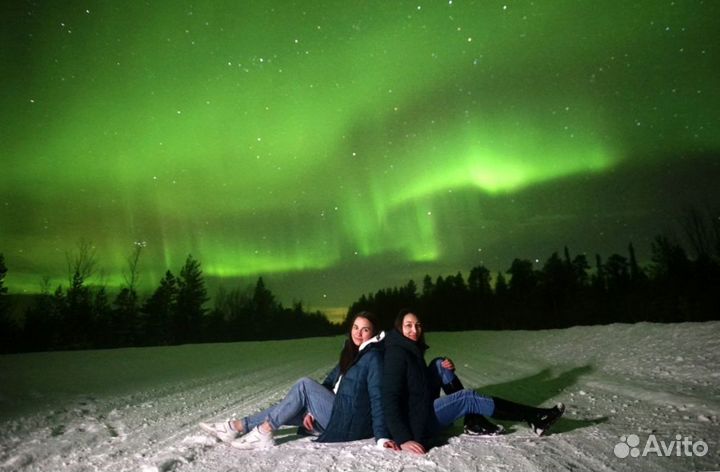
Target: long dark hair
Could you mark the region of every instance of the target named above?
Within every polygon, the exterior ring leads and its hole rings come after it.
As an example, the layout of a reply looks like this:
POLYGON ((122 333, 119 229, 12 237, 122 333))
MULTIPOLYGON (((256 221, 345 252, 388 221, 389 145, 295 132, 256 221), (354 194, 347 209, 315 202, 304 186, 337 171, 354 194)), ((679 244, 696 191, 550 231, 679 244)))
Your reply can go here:
MULTIPOLYGON (((402 308, 399 312, 395 319, 394 324, 394 328, 401 334, 403 334, 403 330, 402 326, 403 324, 404 318, 407 314, 411 314, 415 315, 418 319, 418 321, 422 323, 422 320, 417 311, 411 308, 402 308)), ((423 324, 421 334, 417 342, 419 344, 425 344, 425 328, 423 324)))
POLYGON ((379 331, 378 328, 378 322, 376 317, 373 313, 366 311, 361 311, 353 317, 349 324, 348 338, 345 343, 345 345, 341 351, 339 364, 340 368, 340 373, 344 375, 356 359, 359 349, 353 342, 351 338, 352 327, 356 320, 361 317, 366 319, 370 322, 373 331, 373 335, 377 335, 379 331))

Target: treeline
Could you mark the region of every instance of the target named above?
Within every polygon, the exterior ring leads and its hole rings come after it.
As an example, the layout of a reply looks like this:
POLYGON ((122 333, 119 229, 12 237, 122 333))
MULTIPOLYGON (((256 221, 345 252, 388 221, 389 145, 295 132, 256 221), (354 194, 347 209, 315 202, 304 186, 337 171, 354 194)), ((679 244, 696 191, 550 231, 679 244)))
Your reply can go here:
POLYGON ((659 236, 652 242, 652 262, 643 268, 637 262, 633 245, 629 245, 627 255, 614 254, 604 260, 596 254, 593 269, 585 254, 572 255, 566 246, 562 255, 554 252, 538 270, 530 260, 515 259, 505 272, 498 272, 493 283, 491 273, 484 265, 473 268, 466 279, 460 274, 434 279, 426 275, 419 290, 413 279, 401 287, 382 289, 373 294, 364 295, 350 306, 344 325, 360 309, 375 312, 385 327, 390 328, 397 313, 402 307, 413 307, 422 314, 426 327, 431 330, 506 329, 542 329, 621 322, 630 323, 643 321, 666 322, 702 321, 720 319, 720 243, 708 244, 692 244, 697 256, 691 259, 684 248, 674 238, 659 236))
POLYGON ((0 353, 16 352, 168 345, 192 343, 296 338, 337 334, 339 327, 330 323, 321 312, 305 312, 301 302, 295 302, 291 308, 284 307, 259 277, 254 287, 219 290, 212 309, 205 308, 209 301, 200 263, 189 255, 177 276, 168 270, 153 293, 144 299, 137 292, 138 268, 142 246, 138 246, 129 259, 125 285, 112 300, 106 288, 89 286, 87 281, 94 269, 94 253, 89 245, 81 243, 78 254, 67 259, 71 274, 68 288, 58 286, 52 293, 46 281, 43 290, 26 309, 21 324, 11 318, 5 279, 8 269, 0 253, 0 353))
POLYGON ((362 310, 374 311, 387 329, 401 307, 415 307, 422 314, 427 328, 435 330, 500 329, 540 329, 621 322, 676 322, 720 319, 720 219, 711 218, 709 224, 695 212, 690 212, 684 228, 693 258, 674 237, 657 236, 651 244, 651 261, 644 267, 638 264, 632 243, 625 255, 614 254, 604 260, 597 254, 591 264, 585 254, 572 255, 567 246, 562 253, 553 253, 539 269, 531 260, 515 259, 507 270, 493 276, 487 267, 474 267, 465 279, 461 273, 434 279, 426 275, 420 288, 411 280, 403 287, 387 288, 361 297, 349 307, 344 327, 333 326, 321 312, 307 313, 298 301, 290 308, 282 307, 260 277, 254 287, 219 290, 212 309, 205 308, 209 300, 199 262, 189 256, 176 276, 168 270, 151 296, 143 298, 137 292, 138 268, 143 245, 139 244, 128 258, 124 287, 112 300, 105 287, 87 285, 95 264, 94 252, 89 244, 81 243, 76 254, 68 257, 69 287, 58 286, 53 292, 47 280, 42 291, 24 311, 21 323, 9 316, 11 309, 5 281, 8 269, 0 252, 0 352, 124 347, 292 338, 338 334, 344 331, 350 316, 362 310))

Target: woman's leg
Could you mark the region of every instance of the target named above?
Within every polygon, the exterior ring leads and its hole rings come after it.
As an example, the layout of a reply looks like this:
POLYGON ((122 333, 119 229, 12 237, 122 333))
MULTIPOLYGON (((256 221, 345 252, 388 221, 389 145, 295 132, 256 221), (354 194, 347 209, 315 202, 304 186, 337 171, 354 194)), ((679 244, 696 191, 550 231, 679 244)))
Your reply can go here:
POLYGON ((561 403, 551 408, 538 408, 513 402, 499 398, 492 397, 495 407, 492 417, 500 420, 521 421, 527 422, 531 429, 539 435, 543 435, 555 421, 560 418, 564 412, 565 406, 561 403))
POLYGON ((262 420, 260 414, 264 414, 265 418, 260 424, 250 430, 246 429, 248 433, 230 443, 233 447, 244 450, 266 449, 274 446, 273 431, 284 425, 302 425, 304 415, 308 412, 312 414, 315 419, 315 429, 322 430, 327 427, 335 396, 332 392, 310 378, 303 378, 296 382, 282 401, 270 408, 252 417, 243 419, 243 428, 249 428, 250 424, 248 420, 255 422, 262 420))
POLYGON ((472 390, 465 389, 439 398, 434 401, 435 415, 437 419, 438 426, 442 428, 446 427, 456 420, 469 414, 473 414, 487 416, 491 416, 495 408, 494 403, 492 398, 483 396, 472 390))
POLYGON ((558 420, 564 413, 565 407, 561 402, 551 408, 538 408, 509 401, 495 397, 485 397, 476 393, 475 391, 466 389, 459 392, 436 399, 434 403, 434 409, 438 427, 443 428, 449 425, 455 420, 470 413, 479 415, 488 416, 501 420, 518 421, 525 421, 537 435, 544 435, 549 430, 550 426, 558 420))
POLYGON ((539 408, 517 403, 500 398, 492 397, 495 405, 495 411, 492 416, 495 418, 502 420, 515 421, 522 421, 531 422, 541 416, 553 411, 558 406, 551 408, 539 408))
MULTIPOLYGON (((270 414, 272 413, 278 408, 279 404, 276 404, 271 406, 264 410, 254 414, 243 418, 236 423, 241 423, 242 427, 241 432, 246 432, 250 431, 254 428, 265 422, 270 414)), ((288 425, 294 425, 294 423, 292 419, 288 425)), ((302 421, 302 415, 299 420, 302 421)), ((235 422, 232 426, 236 426, 235 422)))
POLYGON ((317 382, 308 378, 303 378, 296 382, 282 401, 275 405, 257 414, 242 419, 243 428, 246 432, 267 421, 273 431, 284 425, 301 426, 304 415, 308 412, 312 414, 318 427, 323 429, 327 426, 331 413, 335 395, 317 382))
MULTIPOLYGON (((432 360, 428 367, 436 373, 431 373, 431 382, 439 382, 443 391, 447 395, 451 395, 456 392, 464 390, 464 386, 454 371, 444 368, 442 365, 444 358, 439 357, 432 360)), ((503 433, 504 428, 489 421, 484 416, 470 413, 465 415, 464 424, 464 429, 466 433, 476 435, 495 435, 503 433)))

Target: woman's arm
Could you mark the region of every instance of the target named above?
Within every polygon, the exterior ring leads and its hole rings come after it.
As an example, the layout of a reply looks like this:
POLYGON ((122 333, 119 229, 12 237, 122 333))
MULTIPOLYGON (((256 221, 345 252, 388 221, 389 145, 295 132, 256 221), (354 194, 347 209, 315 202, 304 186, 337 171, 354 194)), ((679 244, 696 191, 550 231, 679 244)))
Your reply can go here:
POLYGON ((330 372, 322 383, 323 386, 332 391, 336 384, 339 377, 340 371, 340 366, 339 364, 330 372))
POLYGON ((370 402, 373 431, 376 440, 384 445, 385 441, 390 438, 390 434, 386 424, 383 410, 382 393, 383 369, 383 359, 380 352, 377 351, 366 354, 369 363, 367 373, 367 385, 369 398, 370 402))
POLYGON ((404 413, 408 400, 406 388, 407 362, 404 354, 400 348, 386 347, 382 382, 382 401, 386 424, 392 438, 398 445, 414 439, 404 413))

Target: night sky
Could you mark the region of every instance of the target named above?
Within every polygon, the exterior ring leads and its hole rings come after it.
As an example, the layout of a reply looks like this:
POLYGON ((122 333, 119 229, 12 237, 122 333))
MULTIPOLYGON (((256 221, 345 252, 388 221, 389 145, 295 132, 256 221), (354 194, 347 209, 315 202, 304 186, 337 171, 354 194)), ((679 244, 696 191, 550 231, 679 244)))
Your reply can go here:
POLYGON ((361 294, 430 275, 448 275, 484 264, 493 271, 506 270, 515 257, 538 260, 538 269, 550 254, 568 245, 572 253, 624 254, 631 240, 646 263, 654 235, 674 230, 686 207, 720 208, 720 152, 720 4, 714 1, 465 1, 271 1, 3 2, 0 38, 0 252, 5 254, 10 292, 38 292, 43 275, 67 285, 66 255, 82 238, 96 246, 98 269, 92 282, 120 286, 126 258, 137 242, 144 242, 140 283, 150 291, 168 268, 176 274, 189 253, 200 261, 211 290, 253 282, 260 274, 282 301, 302 300, 312 308, 344 308, 361 294))

